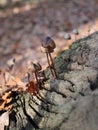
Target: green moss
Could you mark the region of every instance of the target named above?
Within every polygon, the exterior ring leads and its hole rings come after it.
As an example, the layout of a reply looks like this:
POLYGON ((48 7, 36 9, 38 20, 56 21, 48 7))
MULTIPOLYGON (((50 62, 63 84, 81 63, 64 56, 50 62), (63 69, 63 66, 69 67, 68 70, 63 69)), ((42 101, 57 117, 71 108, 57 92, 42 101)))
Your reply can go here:
MULTIPOLYGON (((81 39, 80 39, 75 42, 73 42, 73 43, 69 48, 69 49, 61 51, 57 56, 57 57, 54 58, 54 62, 57 73, 59 74, 63 72, 68 72, 69 70, 68 71, 68 66, 71 62, 71 57, 76 53, 81 51, 82 50, 89 49, 88 45, 86 44, 85 44, 88 38, 90 39, 92 36, 88 37, 85 38, 81 39)), ((50 71, 48 69, 46 72, 48 75, 49 76, 50 75, 50 71)))
POLYGON ((75 42, 68 48, 72 50, 70 51, 76 50, 80 45, 81 47, 81 42, 79 41, 75 42))

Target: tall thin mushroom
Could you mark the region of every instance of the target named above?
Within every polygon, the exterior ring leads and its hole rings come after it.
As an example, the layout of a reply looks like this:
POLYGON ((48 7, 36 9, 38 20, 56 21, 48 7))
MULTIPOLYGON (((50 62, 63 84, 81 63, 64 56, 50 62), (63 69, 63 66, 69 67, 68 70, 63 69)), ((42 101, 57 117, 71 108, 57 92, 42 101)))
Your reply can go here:
POLYGON ((67 45, 70 43, 68 41, 72 40, 71 39, 71 35, 68 33, 64 35, 64 39, 66 40, 67 45))
POLYGON ((38 84, 39 86, 39 81, 37 76, 37 72, 38 68, 36 64, 32 62, 31 62, 28 67, 29 70, 33 73, 34 73, 37 85, 38 84))
POLYGON ((77 35, 79 35, 79 31, 76 29, 75 28, 72 32, 75 36, 75 42, 77 39, 77 35))
POLYGON ((45 40, 44 38, 42 42, 42 47, 41 48, 42 52, 46 53, 48 63, 51 73, 53 77, 57 78, 57 74, 55 68, 51 54, 53 52, 54 52, 55 47, 56 49, 56 45, 54 41, 51 37, 47 36, 46 38, 45 36, 45 40))

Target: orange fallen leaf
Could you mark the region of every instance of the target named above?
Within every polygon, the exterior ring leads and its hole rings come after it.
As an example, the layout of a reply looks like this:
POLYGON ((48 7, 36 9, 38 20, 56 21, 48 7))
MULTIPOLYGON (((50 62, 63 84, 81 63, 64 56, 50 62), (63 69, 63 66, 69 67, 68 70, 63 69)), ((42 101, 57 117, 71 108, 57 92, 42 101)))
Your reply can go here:
POLYGON ((7 99, 6 100, 6 104, 10 103, 12 101, 12 97, 11 97, 7 99))
POLYGON ((2 101, 0 104, 0 111, 4 109, 6 102, 7 101, 2 101))
POLYGON ((12 94, 8 92, 7 92, 2 96, 2 100, 6 100, 7 98, 8 97, 12 94))

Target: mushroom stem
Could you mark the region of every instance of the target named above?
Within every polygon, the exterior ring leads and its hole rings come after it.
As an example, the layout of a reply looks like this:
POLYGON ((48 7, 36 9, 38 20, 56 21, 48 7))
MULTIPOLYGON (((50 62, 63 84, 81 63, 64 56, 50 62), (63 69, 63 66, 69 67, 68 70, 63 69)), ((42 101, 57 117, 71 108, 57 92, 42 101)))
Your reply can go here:
POLYGON ((57 78, 58 77, 56 71, 53 61, 51 54, 50 52, 49 54, 52 64, 53 68, 55 77, 57 78))
POLYGON ((52 74, 52 76, 54 76, 53 71, 52 72, 50 61, 48 55, 50 53, 46 52, 47 59, 50 70, 52 74))
POLYGON ((34 72, 37 84, 39 87, 39 81, 37 76, 37 72, 34 72))
POLYGON ((7 83, 5 76, 5 73, 3 73, 3 75, 5 86, 7 83))
POLYGON ((29 72, 27 72, 27 77, 29 83, 30 81, 30 76, 29 72))

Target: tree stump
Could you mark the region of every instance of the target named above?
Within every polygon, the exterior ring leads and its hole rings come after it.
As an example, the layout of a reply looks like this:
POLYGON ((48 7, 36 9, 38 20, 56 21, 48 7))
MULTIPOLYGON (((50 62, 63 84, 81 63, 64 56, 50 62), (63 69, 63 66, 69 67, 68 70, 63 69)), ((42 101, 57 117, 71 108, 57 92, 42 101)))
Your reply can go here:
POLYGON ((43 98, 40 98, 39 95, 33 96, 29 93, 28 92, 18 93, 13 96, 13 107, 10 112, 9 117, 10 117, 10 121, 9 126, 5 129, 12 130, 98 130, 98 32, 95 33, 85 38, 79 40, 73 43, 68 50, 65 50, 60 53, 54 60, 56 70, 59 78, 57 79, 52 79, 49 69, 45 70, 45 74, 48 79, 45 83, 45 88, 48 88, 46 89, 41 88, 40 92, 43 96, 43 98))

